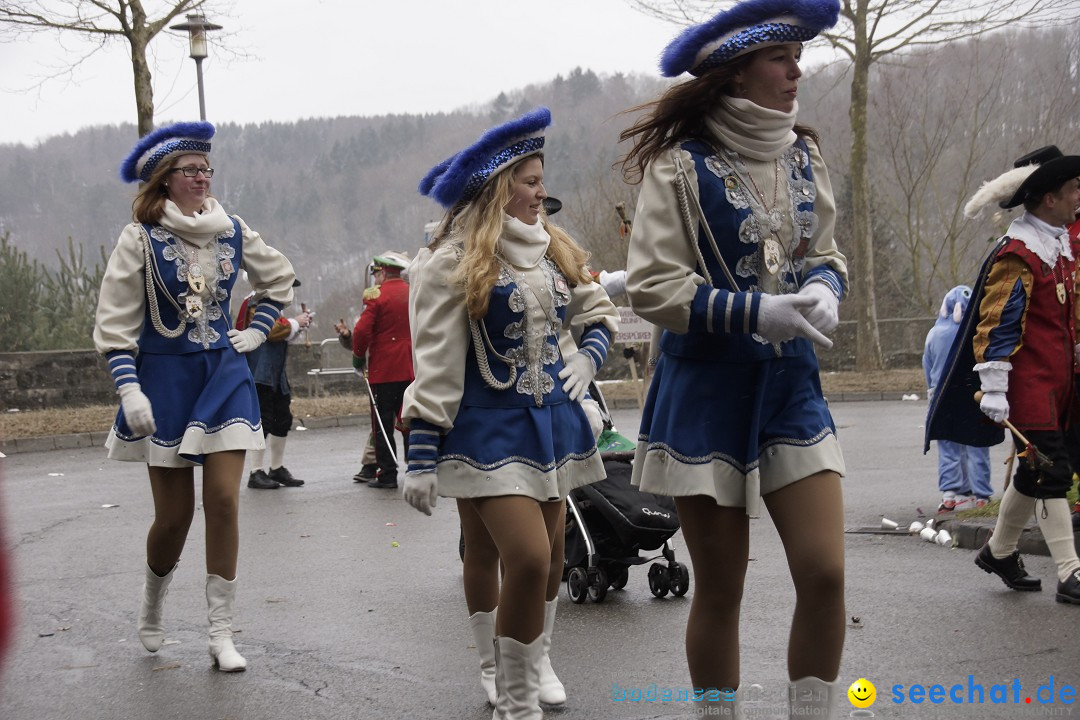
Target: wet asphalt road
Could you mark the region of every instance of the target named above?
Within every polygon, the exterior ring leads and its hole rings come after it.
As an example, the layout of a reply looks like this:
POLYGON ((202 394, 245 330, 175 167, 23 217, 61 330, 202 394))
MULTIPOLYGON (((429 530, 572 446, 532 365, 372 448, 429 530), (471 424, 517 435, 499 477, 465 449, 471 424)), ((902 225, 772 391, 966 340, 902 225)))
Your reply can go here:
MULTIPOLYGON (((0 719, 9 720, 208 718, 223 720, 426 718, 490 718, 477 678, 478 664, 466 620, 457 547, 458 523, 453 503, 443 499, 430 519, 409 508, 396 493, 353 484, 363 427, 299 431, 290 436, 286 464, 307 486, 267 491, 242 490, 237 646, 250 662, 248 672, 229 675, 213 671, 207 656, 203 524, 198 512, 166 606, 167 644, 155 656, 144 652, 134 632, 145 540, 153 509, 143 467, 105 460, 103 448, 15 454, 2 462, 6 544, 14 557, 18 615, 15 643, 0 675, 0 719)), ((1076 704, 1040 705, 1034 691, 1051 681, 1080 690, 1080 608, 1053 602, 1053 566, 1047 557, 1029 557, 1027 566, 1047 587, 1043 593, 1015 593, 974 567, 972 551, 938 547, 911 537, 850 532, 846 537, 848 611, 860 621, 850 623, 840 677, 844 687, 863 676, 878 687, 875 717, 950 718, 1067 717, 1080 711, 1076 704), (963 701, 913 704, 905 697, 911 684, 963 684, 963 701), (1008 682, 1009 704, 989 704, 990 688, 1008 682), (969 676, 988 693, 982 705, 968 703, 969 676), (905 703, 893 703, 896 685, 904 686, 905 703), (1013 704, 1013 680, 1020 680, 1019 704, 1013 704)), ((570 697, 565 707, 548 709, 545 717, 566 720, 692 717, 687 703, 612 701, 613 688, 689 687, 681 641, 695 581, 686 598, 655 599, 647 588, 646 567, 632 569, 626 590, 610 592, 602 604, 573 605, 562 592, 552 658, 570 697)), ((904 524, 936 507, 936 455, 921 455, 923 402, 837 403, 834 410, 848 465, 845 512, 848 530, 877 526, 882 514, 904 524)), ((781 718, 786 680, 785 651, 793 594, 780 544, 767 517, 752 524, 751 556, 741 624, 743 681, 763 687, 755 718, 781 718)), ((615 411, 616 426, 631 437, 636 434, 637 411, 615 411)), ((995 461, 994 488, 1000 492, 1003 472, 995 461)), ((689 561, 678 534, 675 553, 689 561)))

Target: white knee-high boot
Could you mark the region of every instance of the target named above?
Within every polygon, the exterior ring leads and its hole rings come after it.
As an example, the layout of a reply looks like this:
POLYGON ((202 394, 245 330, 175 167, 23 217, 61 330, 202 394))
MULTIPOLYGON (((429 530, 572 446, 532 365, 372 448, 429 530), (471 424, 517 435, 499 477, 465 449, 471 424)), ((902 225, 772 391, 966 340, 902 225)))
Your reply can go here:
POLYGON ((497 637, 495 642, 496 652, 496 676, 497 700, 492 720, 542 720, 543 714, 539 701, 539 661, 543 651, 543 634, 527 645, 508 637, 497 637))
POLYGON ((210 624, 209 637, 209 653, 215 665, 219 670, 227 672, 243 671, 246 667, 246 660, 236 651, 232 639, 233 635, 231 626, 233 617, 233 610, 236 588, 236 580, 228 581, 221 577, 213 574, 208 574, 206 588, 208 607, 208 616, 210 624))
POLYGON ((545 602, 545 617, 543 629, 543 654, 540 660, 539 673, 540 701, 547 704, 562 704, 566 702, 566 694, 564 686, 556 675, 552 667, 549 655, 552 642, 552 636, 555 620, 558 598, 545 602))
POLYGON ((137 626, 140 640, 145 648, 152 653, 157 652, 160 648, 164 639, 163 621, 162 623, 164 602, 175 571, 178 566, 178 562, 165 576, 158 576, 147 563, 145 570, 145 579, 137 626))
POLYGON ((817 718, 823 720, 833 720, 840 717, 837 710, 840 693, 837 681, 827 682, 815 677, 809 676, 792 681, 789 687, 790 718, 817 718))
POLYGON ((497 698, 495 681, 496 673, 496 665, 494 641, 497 608, 490 612, 476 612, 469 617, 469 623, 481 662, 480 682, 490 705, 495 706, 497 698))

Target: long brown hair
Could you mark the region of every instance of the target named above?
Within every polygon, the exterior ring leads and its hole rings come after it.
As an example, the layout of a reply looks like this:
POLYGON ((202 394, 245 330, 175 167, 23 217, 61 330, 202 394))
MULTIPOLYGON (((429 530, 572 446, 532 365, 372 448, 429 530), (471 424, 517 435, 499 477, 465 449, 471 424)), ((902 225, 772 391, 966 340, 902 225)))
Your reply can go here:
MULTIPOLYGON (((147 181, 141 184, 132 205, 133 218, 136 222, 150 224, 157 224, 163 215, 165 203, 169 196, 165 180, 172 170, 176 159, 185 155, 202 153, 183 152, 174 156, 167 162, 160 162, 147 181)), ((209 156, 205 155, 206 159, 209 164, 209 156)))
MULTIPOLYGON (((670 86, 657 100, 623 111, 628 114, 646 111, 644 115, 619 135, 620 142, 631 140, 633 145, 620 162, 624 178, 629 184, 638 184, 642 179, 645 168, 665 151, 686 140, 709 137, 705 122, 706 115, 719 105, 721 96, 731 95, 735 75, 751 63, 755 56, 767 47, 734 58, 696 78, 670 86)), ((818 143, 817 133, 811 127, 795 124, 794 130, 798 136, 811 138, 818 143)))
MULTIPOLYGON (((488 181, 475 199, 460 209, 455 208, 448 212, 442 224, 451 226, 448 232, 436 232, 437 241, 441 242, 447 234, 462 238, 465 252, 451 279, 465 288, 466 304, 470 318, 478 319, 486 315, 491 291, 498 279, 500 266, 496 253, 497 245, 503 230, 505 209, 512 196, 512 186, 516 172, 522 163, 529 158, 523 158, 488 181)), ((551 238, 546 256, 556 264, 572 285, 593 281, 585 268, 589 256, 566 232, 554 224, 542 212, 540 219, 551 238)))

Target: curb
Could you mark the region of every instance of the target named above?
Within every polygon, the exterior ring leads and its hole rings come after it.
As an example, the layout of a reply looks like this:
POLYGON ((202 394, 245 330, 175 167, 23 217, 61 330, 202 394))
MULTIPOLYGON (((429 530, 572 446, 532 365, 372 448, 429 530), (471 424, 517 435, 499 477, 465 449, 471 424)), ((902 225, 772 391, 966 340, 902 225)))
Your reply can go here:
MULTIPOLYGON (((986 544, 993 532, 993 525, 973 522, 967 522, 957 519, 946 519, 935 522, 935 527, 949 531, 953 539, 953 547, 957 547, 974 550, 979 550, 986 544)), ((1032 555, 1051 556, 1040 528, 1036 525, 1023 530, 1018 541, 1018 549, 1021 555, 1032 555)), ((1080 532, 1073 532, 1074 544, 1080 554, 1080 532)))

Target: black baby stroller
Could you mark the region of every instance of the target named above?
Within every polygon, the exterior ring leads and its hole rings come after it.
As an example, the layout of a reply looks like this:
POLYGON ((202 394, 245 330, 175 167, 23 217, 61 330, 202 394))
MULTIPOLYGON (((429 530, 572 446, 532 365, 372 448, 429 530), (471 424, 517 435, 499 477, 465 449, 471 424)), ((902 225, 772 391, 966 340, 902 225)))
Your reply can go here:
POLYGON ((602 603, 609 588, 620 590, 627 584, 630 565, 641 565, 662 557, 667 563, 653 562, 648 574, 649 588, 656 597, 663 597, 670 593, 682 597, 689 589, 689 572, 686 566, 676 561, 670 539, 679 528, 674 499, 640 491, 630 483, 634 444, 614 430, 606 404, 597 386, 592 383, 590 393, 600 406, 606 427, 598 442, 607 475, 607 479, 572 490, 567 499, 564 575, 570 600, 582 604, 586 598, 602 603), (653 551, 661 548, 661 554, 648 557, 639 556, 639 550, 653 551))

